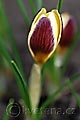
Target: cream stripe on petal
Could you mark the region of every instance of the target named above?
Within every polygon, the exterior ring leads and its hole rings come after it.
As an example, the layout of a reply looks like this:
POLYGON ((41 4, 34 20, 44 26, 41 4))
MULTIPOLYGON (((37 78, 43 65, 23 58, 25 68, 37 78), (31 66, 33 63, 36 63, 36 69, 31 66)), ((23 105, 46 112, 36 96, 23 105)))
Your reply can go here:
POLYGON ((36 23, 42 14, 46 15, 44 14, 46 14, 46 9, 44 8, 43 7, 39 13, 38 13, 33 22, 32 25, 36 23))
POLYGON ((61 17, 57 10, 52 10, 52 12, 53 12, 56 19, 57 27, 57 40, 59 44, 59 42, 61 37, 62 29, 62 22, 61 17))
POLYGON ((32 35, 33 31, 34 33, 35 28, 39 21, 42 17, 46 17, 46 10, 47 9, 43 8, 41 10, 37 15, 32 23, 31 29, 28 36, 28 46, 31 53, 34 58, 34 54, 32 50, 31 51, 30 43, 30 39, 32 35))
POLYGON ((69 20, 71 16, 67 13, 63 13, 61 14, 63 23, 63 30, 65 28, 68 23, 69 20))
POLYGON ((47 59, 52 55, 56 48, 60 40, 62 31, 62 21, 60 15, 57 10, 52 10, 52 11, 48 13, 48 18, 50 19, 52 28, 53 30, 54 44, 55 42, 53 50, 49 55, 47 59))
POLYGON ((56 45, 58 33, 58 26, 55 15, 53 12, 49 12, 49 16, 48 17, 50 20, 52 28, 54 41, 54 45, 56 45))
POLYGON ((28 36, 28 46, 31 53, 34 58, 34 54, 32 50, 31 51, 30 43, 30 39, 36 27, 36 26, 41 18, 43 17, 47 17, 44 15, 45 14, 41 15, 37 22, 33 25, 32 26, 28 36))

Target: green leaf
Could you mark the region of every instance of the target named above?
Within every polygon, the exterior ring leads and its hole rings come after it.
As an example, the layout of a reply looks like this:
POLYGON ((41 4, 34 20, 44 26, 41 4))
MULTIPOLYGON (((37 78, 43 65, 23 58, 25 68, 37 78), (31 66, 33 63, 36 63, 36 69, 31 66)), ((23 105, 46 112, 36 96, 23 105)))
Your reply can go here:
POLYGON ((4 120, 9 120, 9 115, 5 112, 3 119, 4 120))
MULTIPOLYGON (((70 80, 72 83, 76 81, 74 80, 78 80, 76 79, 80 78, 80 73, 79 73, 75 75, 71 78, 67 80, 66 81, 64 84, 60 85, 58 89, 53 93, 55 94, 53 94, 47 98, 47 100, 42 104, 40 109, 43 114, 45 109, 50 103, 51 105, 52 101, 54 103, 56 99, 56 98, 60 93, 61 92, 67 87, 68 87, 69 83, 70 80)), ((41 113, 39 113, 38 118, 41 119, 41 113)))
POLYGON ((21 95, 21 96, 29 110, 31 111, 31 109, 29 95, 27 84, 24 82, 26 81, 24 77, 23 77, 21 72, 18 67, 14 61, 13 60, 11 64, 11 56, 10 56, 5 44, 5 43, 0 37, 0 54, 2 54, 5 58, 11 67, 12 70, 14 74, 19 88, 21 95))
POLYGON ((26 25, 29 26, 30 24, 30 20, 27 12, 23 2, 22 0, 16 0, 18 6, 24 18, 26 25))
POLYGON ((51 58, 47 61, 43 67, 42 72, 42 78, 46 75, 44 74, 50 75, 51 81, 52 79, 53 87, 56 86, 56 88, 59 84, 60 86, 60 78, 61 80, 60 72, 61 72, 59 68, 55 66, 54 62, 56 55, 56 51, 53 56, 51 57, 53 58, 51 58))
POLYGON ((74 97, 75 98, 78 105, 80 108, 80 98, 78 94, 74 88, 72 82, 70 80, 68 84, 71 91, 74 97))
POLYGON ((3 38, 6 43, 7 45, 9 41, 9 45, 10 44, 14 55, 14 59, 15 59, 19 67, 19 68, 21 71, 23 75, 24 76, 25 76, 23 71, 20 55, 19 57, 19 52, 18 51, 16 42, 14 36, 12 32, 11 27, 9 23, 8 19, 5 12, 4 5, 2 0, 0 0, 0 11, 2 14, 2 16, 1 16, 4 22, 5 27, 6 31, 7 34, 8 32, 9 39, 6 41, 7 38, 4 39, 5 38, 3 38))
POLYGON ((63 1, 64 0, 59 0, 57 6, 58 12, 61 12, 63 1))
POLYGON ((14 102, 14 100, 12 99, 10 99, 8 104, 6 108, 6 110, 4 116, 2 120, 9 120, 9 116, 11 112, 10 110, 12 109, 10 109, 14 102), (9 106, 10 106, 10 107, 9 108, 9 106))
POLYGON ((80 37, 80 28, 75 35, 73 39, 73 41, 66 55, 65 54, 65 58, 63 62, 62 72, 62 76, 63 75, 68 64, 68 62, 74 49, 74 48, 80 37))
POLYGON ((13 67, 15 73, 17 77, 16 82, 17 80, 17 83, 22 95, 22 97, 28 109, 31 111, 31 107, 29 95, 28 87, 25 80, 22 75, 16 63, 12 60, 11 63, 13 67))
POLYGON ((49 60, 48 69, 49 72, 52 77, 53 83, 55 84, 52 86, 56 85, 60 85, 60 69, 59 68, 55 66, 54 62, 56 55, 55 56, 50 59, 52 60, 49 60))
POLYGON ((39 11, 42 7, 42 0, 36 0, 37 6, 37 11, 39 11))
POLYGON ((0 35, 0 54, 4 57, 5 57, 8 63, 10 64, 11 58, 5 45, 5 42, 1 37, 0 35))
POLYGON ((36 10, 34 4, 34 0, 29 0, 30 7, 32 12, 32 15, 35 16, 36 12, 36 10))

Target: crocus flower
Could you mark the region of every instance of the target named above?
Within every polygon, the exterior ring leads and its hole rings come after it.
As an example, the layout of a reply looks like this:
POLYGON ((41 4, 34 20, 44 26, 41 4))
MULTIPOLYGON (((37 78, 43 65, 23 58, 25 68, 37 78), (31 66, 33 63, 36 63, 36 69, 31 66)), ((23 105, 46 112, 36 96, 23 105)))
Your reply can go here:
POLYGON ((63 13, 61 14, 63 25, 63 29, 61 39, 58 46, 57 53, 57 58, 55 60, 55 65, 59 67, 62 66, 64 58, 65 55, 72 42, 75 32, 75 28, 74 21, 73 17, 68 13, 63 13))
POLYGON ((36 16, 33 22, 32 21, 32 25, 29 33, 28 40, 28 46, 31 53, 34 59, 37 63, 42 64, 46 62, 51 56, 55 50, 59 42, 61 37, 62 27, 62 23, 60 15, 57 10, 53 10, 47 13, 45 8, 42 8, 41 10, 36 16))
POLYGON ((61 51, 64 51, 67 47, 68 49, 71 44, 75 33, 74 20, 72 16, 70 14, 66 13, 62 13, 61 17, 62 15, 63 29, 62 36, 59 44, 60 46, 61 51))

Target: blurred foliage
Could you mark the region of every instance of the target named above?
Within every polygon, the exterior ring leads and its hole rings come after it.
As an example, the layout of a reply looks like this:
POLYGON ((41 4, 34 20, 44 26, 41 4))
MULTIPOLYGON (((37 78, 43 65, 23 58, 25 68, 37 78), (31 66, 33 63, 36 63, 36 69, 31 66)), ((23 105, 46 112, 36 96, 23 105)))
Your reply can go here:
MULTIPOLYGON (((26 82, 26 79, 21 60, 18 50, 18 49, 13 33, 11 29, 11 27, 8 20, 8 16, 6 14, 4 6, 3 0, 0 0, 0 62, 0 68, 4 66, 4 62, 3 61, 5 57, 5 61, 6 60, 15 76, 17 84, 18 84, 18 88, 19 88, 22 99, 23 99, 26 106, 31 112, 31 103, 30 99, 28 86, 26 82), (10 52, 9 48, 10 46, 11 50, 10 52), (14 59, 14 61, 11 60, 14 59)), ((80 107, 80 99, 73 86, 72 86, 75 80, 78 80, 76 79, 80 78, 80 74, 77 74, 68 80, 63 84, 61 83, 60 85, 60 79, 62 79, 64 75, 64 72, 67 66, 69 58, 71 55, 74 49, 74 47, 79 39, 80 37, 80 29, 79 29, 74 37, 73 43, 71 45, 68 52, 67 52, 63 65, 63 69, 58 69, 54 64, 55 57, 56 55, 56 51, 55 54, 48 62, 46 62, 42 70, 42 80, 47 72, 51 77, 54 82, 55 84, 56 82, 57 89, 52 95, 48 97, 48 98, 41 106, 42 110, 44 111, 44 110, 50 103, 55 101, 56 100, 56 96, 63 91, 66 87, 70 87, 70 89, 72 93, 76 99, 77 102, 80 107)), ((17 4, 22 14, 24 19, 27 26, 30 26, 30 22, 31 22, 26 9, 22 0, 16 0, 17 4)), ((34 2, 33 0, 29 0, 30 8, 31 8, 32 16, 34 17, 38 10, 40 10, 42 6, 42 0, 36 0, 37 8, 36 10, 35 7, 34 2)), ((58 11, 61 12, 63 0, 59 0, 57 7, 58 11)), ((42 117, 35 114, 35 116, 34 118, 39 120, 42 117)), ((3 120, 7 120, 8 118, 6 114, 3 120)), ((40 113, 39 115, 41 115, 40 113)))

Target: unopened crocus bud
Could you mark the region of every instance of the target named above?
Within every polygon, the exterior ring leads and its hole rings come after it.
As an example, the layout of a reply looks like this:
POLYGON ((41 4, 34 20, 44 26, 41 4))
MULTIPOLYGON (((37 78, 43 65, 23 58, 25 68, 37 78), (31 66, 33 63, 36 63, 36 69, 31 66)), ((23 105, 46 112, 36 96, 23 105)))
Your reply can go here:
POLYGON ((32 23, 32 25, 29 33, 28 40, 28 46, 31 53, 34 59, 37 63, 42 64, 46 62, 51 56, 55 50, 59 42, 61 37, 62 27, 62 23, 60 15, 57 10, 52 10, 52 11, 47 13, 45 8, 42 8, 40 12, 37 15, 32 23))
POLYGON ((58 46, 57 53, 57 57, 55 61, 55 65, 59 67, 62 66, 64 58, 65 55, 73 40, 73 39, 75 32, 75 26, 73 17, 68 13, 63 13, 61 14, 63 25, 63 29, 61 39, 58 46))
POLYGON ((71 45, 75 32, 74 20, 72 16, 70 14, 66 13, 62 13, 61 17, 62 15, 63 29, 62 36, 59 44, 61 48, 63 51, 67 48, 69 48, 70 44, 71 45))

